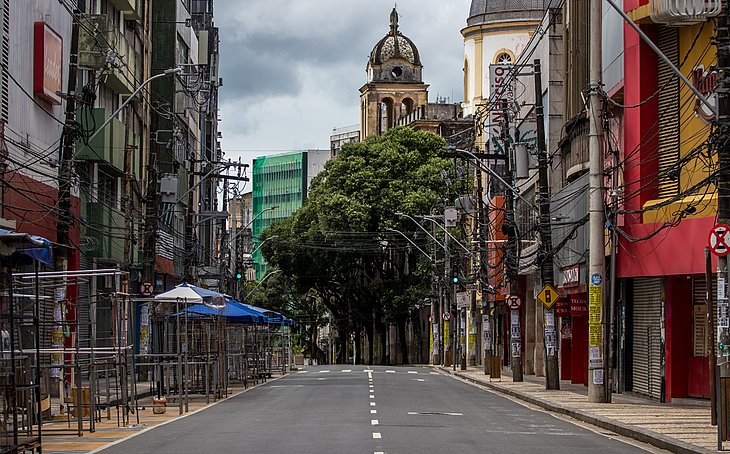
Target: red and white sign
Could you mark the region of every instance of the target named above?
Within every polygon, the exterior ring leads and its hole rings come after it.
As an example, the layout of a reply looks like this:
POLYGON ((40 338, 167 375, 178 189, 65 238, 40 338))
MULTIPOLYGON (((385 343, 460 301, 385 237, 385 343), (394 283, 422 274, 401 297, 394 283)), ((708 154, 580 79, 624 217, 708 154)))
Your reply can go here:
POLYGON ((507 299, 507 303, 510 309, 513 310, 519 310, 521 306, 521 301, 519 297, 517 296, 509 296, 507 299))
POLYGON ((34 95, 51 104, 61 104, 61 98, 57 93, 62 91, 63 73, 63 40, 57 33, 44 22, 34 22, 34 54, 33 83, 34 95))
POLYGON ((448 312, 444 312, 446 313, 443 313, 442 317, 444 321, 449 321, 451 318, 451 314, 448 312))
POLYGON ((714 255, 721 256, 726 256, 730 251, 730 236, 728 233, 730 230, 730 226, 723 224, 718 224, 713 227, 710 233, 708 242, 711 250, 714 255))
POLYGON ((153 287, 151 283, 149 282, 142 282, 140 285, 140 292, 142 296, 148 297, 152 295, 153 293, 153 287))
POLYGON ((588 308, 587 299, 584 293, 583 296, 579 297, 573 296, 570 297, 570 315, 573 317, 583 317, 588 315, 588 308))

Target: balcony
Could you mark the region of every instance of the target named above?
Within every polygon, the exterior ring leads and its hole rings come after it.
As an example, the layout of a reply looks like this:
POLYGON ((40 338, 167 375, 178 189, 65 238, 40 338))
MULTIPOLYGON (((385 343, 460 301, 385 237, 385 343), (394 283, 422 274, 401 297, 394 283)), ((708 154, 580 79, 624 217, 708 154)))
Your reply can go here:
MULTIPOLYGON (((76 159, 99 163, 107 168, 110 172, 121 176, 124 171, 125 135, 126 125, 115 118, 87 145, 78 142, 76 152, 76 159)), ((77 118, 84 129, 89 130, 100 127, 111 113, 107 109, 95 108, 89 110, 82 108, 77 111, 77 118)), ((131 150, 130 171, 133 171, 139 168, 140 153, 138 147, 131 150)), ((139 144, 137 136, 129 133, 129 145, 139 144)))
POLYGON ((113 260, 118 262, 122 262, 124 258, 124 241, 122 238, 124 225, 124 216, 121 211, 111 207, 107 204, 99 202, 87 202, 86 207, 86 215, 87 226, 84 233, 86 245, 84 251, 86 256, 100 259, 113 260))
POLYGON ((141 20, 142 4, 142 0, 110 0, 110 3, 118 10, 122 12, 127 20, 141 20))
POLYGON ((82 20, 83 24, 79 32, 79 66, 97 70, 104 70, 105 80, 105 85, 120 94, 131 94, 136 87, 135 79, 138 64, 136 51, 134 45, 127 40, 122 31, 116 29, 111 18, 106 15, 85 15, 82 20))
POLYGON ((689 25, 704 22, 713 17, 717 16, 721 10, 721 0, 650 0, 650 7, 651 11, 650 16, 653 22, 676 26, 689 25))

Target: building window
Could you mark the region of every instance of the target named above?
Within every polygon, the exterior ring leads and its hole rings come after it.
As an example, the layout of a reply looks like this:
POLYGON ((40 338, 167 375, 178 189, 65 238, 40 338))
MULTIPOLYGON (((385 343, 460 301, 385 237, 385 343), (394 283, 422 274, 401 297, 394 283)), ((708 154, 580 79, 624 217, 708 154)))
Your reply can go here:
POLYGON ((500 49, 496 54, 493 63, 495 64, 504 65, 513 64, 515 60, 514 54, 508 49, 500 49))

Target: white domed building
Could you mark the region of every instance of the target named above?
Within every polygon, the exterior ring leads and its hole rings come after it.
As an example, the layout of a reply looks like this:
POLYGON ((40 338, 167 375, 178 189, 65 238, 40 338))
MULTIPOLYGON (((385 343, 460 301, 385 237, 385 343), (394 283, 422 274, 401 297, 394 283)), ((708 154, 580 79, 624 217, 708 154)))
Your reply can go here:
POLYGON ((489 99, 490 91, 489 69, 491 64, 513 64, 525 48, 544 15, 546 0, 472 0, 467 26, 461 30, 464 41, 464 116, 474 115, 477 107, 489 99))

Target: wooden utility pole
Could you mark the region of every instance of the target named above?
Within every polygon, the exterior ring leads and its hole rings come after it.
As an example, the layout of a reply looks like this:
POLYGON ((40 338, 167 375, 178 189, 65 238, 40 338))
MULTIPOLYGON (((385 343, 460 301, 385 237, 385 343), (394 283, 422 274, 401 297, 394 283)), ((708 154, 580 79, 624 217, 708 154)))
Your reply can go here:
MULTIPOLYGON (((554 254, 552 243, 550 200, 550 191, 548 177, 548 159, 544 123, 544 112, 542 88, 541 61, 535 58, 533 65, 535 92, 535 112, 537 124, 537 149, 538 167, 539 201, 540 234, 542 251, 541 264, 541 278, 543 286, 554 284, 554 254)), ((546 389, 551 390, 560 389, 558 356, 557 331, 557 320, 555 314, 555 305, 548 309, 543 306, 544 329, 546 334, 544 338, 545 355, 546 389)))

